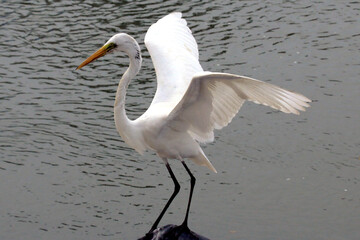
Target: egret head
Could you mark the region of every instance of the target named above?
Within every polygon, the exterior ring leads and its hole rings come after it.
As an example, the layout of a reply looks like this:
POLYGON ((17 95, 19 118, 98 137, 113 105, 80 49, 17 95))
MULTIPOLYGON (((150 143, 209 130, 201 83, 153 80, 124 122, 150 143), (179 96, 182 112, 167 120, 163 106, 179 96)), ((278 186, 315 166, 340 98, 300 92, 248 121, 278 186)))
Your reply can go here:
POLYGON ((115 52, 124 52, 128 54, 129 56, 139 60, 141 63, 140 49, 139 45, 137 43, 134 38, 125 33, 118 33, 112 37, 98 50, 89 57, 76 68, 76 70, 77 70, 88 64, 93 61, 107 54, 115 52))

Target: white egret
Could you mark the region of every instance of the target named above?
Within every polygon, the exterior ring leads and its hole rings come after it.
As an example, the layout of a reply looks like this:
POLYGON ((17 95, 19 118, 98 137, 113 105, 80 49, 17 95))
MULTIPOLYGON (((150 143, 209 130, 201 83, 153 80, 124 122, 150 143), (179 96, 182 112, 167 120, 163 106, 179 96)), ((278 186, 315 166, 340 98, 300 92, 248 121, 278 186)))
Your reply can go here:
POLYGON ((207 72, 203 70, 199 62, 198 47, 185 20, 181 18, 181 13, 172 13, 159 20, 149 28, 145 37, 145 43, 154 65, 157 79, 157 89, 149 109, 134 121, 127 118, 125 110, 125 100, 126 92, 129 82, 139 71, 142 60, 139 46, 135 39, 124 33, 117 34, 112 37, 97 51, 76 68, 79 69, 98 58, 113 52, 125 52, 130 60, 130 65, 120 80, 117 90, 114 106, 115 124, 117 130, 125 142, 141 154, 146 150, 153 150, 164 162, 175 185, 174 191, 161 213, 151 228, 150 232, 157 228, 159 222, 179 190, 180 186, 169 165, 168 159, 179 159, 191 178, 190 194, 184 221, 181 226, 187 228, 187 222, 195 179, 184 161, 187 158, 216 172, 214 167, 205 155, 199 144, 214 141, 214 129, 220 129, 228 125, 246 100, 265 105, 286 113, 299 114, 299 110, 304 111, 311 101, 303 95, 283 89, 277 86, 247 77, 224 73, 207 72))

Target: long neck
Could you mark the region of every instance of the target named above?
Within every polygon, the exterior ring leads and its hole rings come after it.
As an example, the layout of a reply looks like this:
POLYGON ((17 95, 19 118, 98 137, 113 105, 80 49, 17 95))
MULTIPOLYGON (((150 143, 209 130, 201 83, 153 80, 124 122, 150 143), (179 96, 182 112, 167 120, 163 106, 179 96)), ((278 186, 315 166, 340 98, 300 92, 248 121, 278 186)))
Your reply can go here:
POLYGON ((139 72, 141 65, 141 58, 140 49, 138 45, 134 39, 134 48, 126 51, 128 55, 130 60, 130 64, 128 68, 122 77, 119 83, 116 94, 114 106, 114 115, 116 128, 119 133, 125 142, 137 150, 137 145, 136 140, 136 136, 133 135, 138 131, 134 125, 134 122, 128 118, 126 114, 125 105, 126 91, 131 80, 139 72))

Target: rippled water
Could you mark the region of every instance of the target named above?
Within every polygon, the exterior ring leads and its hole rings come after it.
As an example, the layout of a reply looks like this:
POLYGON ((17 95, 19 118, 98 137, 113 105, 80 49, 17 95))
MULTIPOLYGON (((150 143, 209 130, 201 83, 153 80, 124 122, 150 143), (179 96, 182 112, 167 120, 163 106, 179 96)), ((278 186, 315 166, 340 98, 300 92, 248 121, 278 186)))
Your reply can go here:
MULTIPOLYGON (((127 106, 129 118, 137 118, 149 105, 155 90, 155 77, 151 61, 143 43, 144 36, 149 26, 161 17, 172 11, 182 11, 199 44, 200 56, 204 69, 245 75, 264 80, 301 93, 313 99, 312 108, 299 116, 292 116, 250 103, 245 105, 230 126, 216 134, 216 142, 203 148, 219 172, 213 175, 206 169, 190 164, 198 180, 190 217, 190 226, 194 231, 213 239, 358 239, 360 216, 360 57, 360 4, 356 1, 309 1, 193 1, 185 3, 181 1, 140 1, 100 1, 93 3, 86 1, 3 1, 0 13, 0 105, 0 239, 137 239, 146 233, 172 191, 172 183, 161 161, 152 152, 141 156, 126 146, 117 134, 113 121, 113 101, 118 81, 127 65, 127 58, 108 56, 79 71, 73 69, 115 33, 124 31, 132 35, 139 41, 144 57, 142 71, 128 89, 127 106)), ((189 178, 179 163, 171 162, 183 189, 160 224, 180 223, 184 217, 189 178)))

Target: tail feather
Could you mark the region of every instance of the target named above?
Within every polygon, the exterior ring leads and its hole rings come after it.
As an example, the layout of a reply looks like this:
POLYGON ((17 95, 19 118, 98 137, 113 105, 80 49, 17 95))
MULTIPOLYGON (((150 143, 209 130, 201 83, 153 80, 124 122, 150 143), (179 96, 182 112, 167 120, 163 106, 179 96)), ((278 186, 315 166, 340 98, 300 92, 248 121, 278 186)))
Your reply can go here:
POLYGON ((203 151, 202 150, 201 148, 200 150, 200 154, 195 157, 190 158, 192 161, 201 166, 205 166, 207 167, 214 172, 217 173, 216 169, 214 167, 205 155, 203 151))

